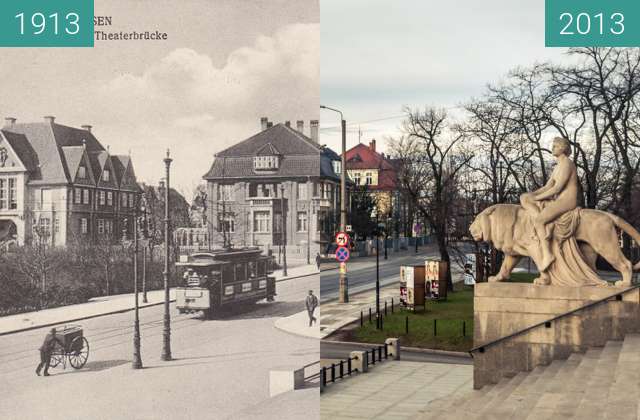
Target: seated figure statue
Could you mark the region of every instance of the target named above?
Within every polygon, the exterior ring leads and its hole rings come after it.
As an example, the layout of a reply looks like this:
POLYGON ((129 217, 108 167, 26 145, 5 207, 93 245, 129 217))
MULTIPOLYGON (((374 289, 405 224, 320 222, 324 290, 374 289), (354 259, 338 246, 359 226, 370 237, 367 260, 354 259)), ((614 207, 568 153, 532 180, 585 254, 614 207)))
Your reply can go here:
POLYGON ((535 233, 541 246, 542 262, 539 270, 544 273, 555 260, 551 247, 551 231, 554 221, 565 213, 577 208, 578 178, 576 166, 569 157, 571 153, 569 141, 561 137, 557 137, 553 140, 552 153, 557 161, 556 165, 547 184, 533 192, 523 194, 520 198, 521 206, 528 211, 532 219, 535 233))

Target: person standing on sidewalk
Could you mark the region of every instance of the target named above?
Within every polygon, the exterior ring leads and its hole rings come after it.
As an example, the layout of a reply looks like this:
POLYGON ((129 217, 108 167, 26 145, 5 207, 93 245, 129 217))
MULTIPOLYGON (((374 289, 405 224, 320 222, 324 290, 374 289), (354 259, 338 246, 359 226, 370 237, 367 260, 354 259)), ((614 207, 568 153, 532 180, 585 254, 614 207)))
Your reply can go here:
POLYGON ((56 329, 52 328, 49 334, 47 334, 44 341, 42 345, 39 349, 40 353, 40 362, 35 371, 38 376, 40 376, 40 371, 44 366, 44 376, 50 376, 48 372, 50 361, 51 355, 57 343, 61 348, 63 345, 61 341, 57 338, 56 333, 56 329))
POLYGON ((318 301, 317 297, 313 294, 313 290, 309 290, 309 294, 306 298, 305 302, 309 317, 309 327, 311 327, 314 321, 316 323, 316 319, 313 315, 315 309, 318 305, 318 301))

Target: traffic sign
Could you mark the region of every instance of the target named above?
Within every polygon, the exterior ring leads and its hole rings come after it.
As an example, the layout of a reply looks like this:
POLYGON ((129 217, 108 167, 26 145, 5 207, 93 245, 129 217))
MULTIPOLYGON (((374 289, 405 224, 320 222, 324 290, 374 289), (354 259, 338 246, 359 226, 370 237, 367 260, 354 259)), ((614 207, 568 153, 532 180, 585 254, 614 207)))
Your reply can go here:
POLYGON ((346 232, 351 232, 353 231, 352 226, 353 225, 346 225, 346 229, 345 227, 346 232))
POLYGON ((337 261, 341 262, 345 262, 349 260, 350 254, 348 248, 341 246, 337 248, 335 255, 337 261))
POLYGON ((338 232, 336 235, 335 240, 336 244, 340 247, 343 247, 348 246, 349 242, 349 235, 345 232, 338 232))

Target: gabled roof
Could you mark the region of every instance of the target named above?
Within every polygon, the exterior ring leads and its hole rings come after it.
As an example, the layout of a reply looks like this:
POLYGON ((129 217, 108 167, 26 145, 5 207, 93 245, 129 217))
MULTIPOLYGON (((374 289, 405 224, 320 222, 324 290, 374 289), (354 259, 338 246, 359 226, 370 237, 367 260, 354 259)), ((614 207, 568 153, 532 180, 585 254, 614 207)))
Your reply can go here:
POLYGON ((4 130, 0 130, 2 134, 24 166, 26 170, 30 172, 30 177, 36 178, 40 176, 38 157, 36 153, 33 149, 24 135, 10 132, 4 130))
POLYGON ((393 161, 374 151, 367 145, 361 143, 346 151, 347 170, 364 170, 369 169, 378 171, 378 184, 370 187, 372 189, 386 190, 396 188, 397 182, 397 171, 393 161))
POLYGON ((207 180, 233 178, 291 177, 302 176, 325 177, 338 178, 334 171, 330 160, 335 157, 339 159, 335 153, 326 147, 322 147, 303 134, 283 124, 277 124, 217 154, 211 168, 203 178, 207 180), (253 167, 253 157, 260 155, 281 155, 278 169, 265 174, 255 171, 253 167))
POLYGON ((72 180, 73 180, 83 158, 85 149, 81 146, 63 146, 62 149, 65 160, 72 180))

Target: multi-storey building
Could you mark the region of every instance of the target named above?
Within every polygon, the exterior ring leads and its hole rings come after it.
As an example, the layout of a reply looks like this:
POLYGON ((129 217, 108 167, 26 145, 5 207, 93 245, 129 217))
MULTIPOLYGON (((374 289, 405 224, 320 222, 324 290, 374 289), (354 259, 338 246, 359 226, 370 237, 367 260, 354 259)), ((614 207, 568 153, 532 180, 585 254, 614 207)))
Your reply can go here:
POLYGON ((101 238, 118 238, 125 234, 132 234, 133 212, 140 193, 130 156, 111 155, 100 143, 93 134, 89 125, 79 129, 57 124, 54 117, 46 117, 43 123, 17 123, 16 118, 6 118, 6 124, 0 131, 0 242, 14 240, 19 244, 29 243, 36 239, 57 246, 64 246, 74 240, 95 241, 101 238))
POLYGON ((216 154, 211 169, 204 177, 208 185, 208 218, 212 233, 211 240, 218 245, 223 244, 223 238, 226 234, 234 246, 262 246, 268 250, 283 244, 283 225, 286 232, 287 255, 305 257, 308 253, 313 256, 331 240, 339 207, 340 160, 338 155, 329 149, 318 144, 318 120, 310 121, 310 136, 303 135, 304 121, 297 121, 296 129, 292 129, 289 122, 274 125, 262 117, 262 130, 253 136, 216 154))

